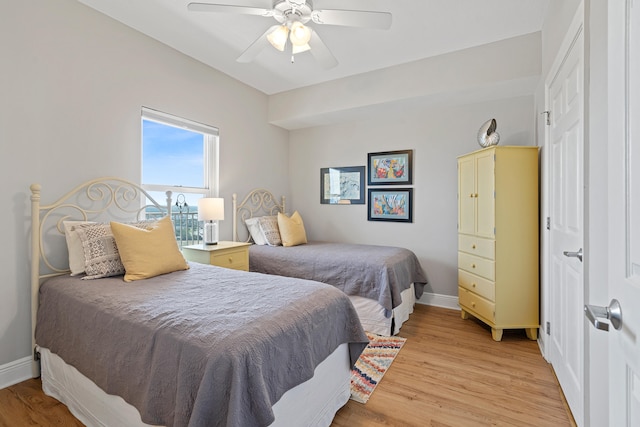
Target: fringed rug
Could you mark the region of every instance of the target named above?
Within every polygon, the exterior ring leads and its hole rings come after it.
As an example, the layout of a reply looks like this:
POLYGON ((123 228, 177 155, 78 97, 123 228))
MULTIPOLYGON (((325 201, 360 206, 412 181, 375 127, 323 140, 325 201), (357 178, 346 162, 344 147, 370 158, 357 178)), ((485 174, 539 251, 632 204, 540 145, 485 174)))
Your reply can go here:
POLYGON ((399 352, 406 340, 405 338, 397 337, 392 336, 388 337, 367 333, 370 342, 359 358, 351 372, 351 399, 361 403, 366 403, 387 370, 399 352))

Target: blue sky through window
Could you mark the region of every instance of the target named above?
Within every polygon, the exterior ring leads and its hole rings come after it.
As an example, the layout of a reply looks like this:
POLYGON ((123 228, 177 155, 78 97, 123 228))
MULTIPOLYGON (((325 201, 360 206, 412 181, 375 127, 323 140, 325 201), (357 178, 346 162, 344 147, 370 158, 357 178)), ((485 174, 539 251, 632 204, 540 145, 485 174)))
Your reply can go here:
POLYGON ((204 151, 205 147, 203 134, 148 120, 143 120, 143 143, 142 180, 143 184, 155 184, 173 186, 204 187, 204 151))

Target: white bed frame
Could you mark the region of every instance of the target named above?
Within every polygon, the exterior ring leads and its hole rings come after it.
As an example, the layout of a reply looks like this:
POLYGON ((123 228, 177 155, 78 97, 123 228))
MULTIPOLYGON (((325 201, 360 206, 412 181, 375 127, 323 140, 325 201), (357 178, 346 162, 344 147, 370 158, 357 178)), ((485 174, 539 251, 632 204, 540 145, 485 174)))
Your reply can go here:
MULTIPOLYGON (((365 331, 380 335, 388 336, 390 332, 394 335, 398 333, 402 325, 410 317, 416 302, 415 293, 413 283, 410 287, 401 293, 402 304, 394 309, 391 317, 386 317, 384 308, 378 302, 371 299, 358 296, 349 296, 358 314, 361 323, 365 331)), ((286 200, 283 195, 279 204, 277 198, 268 190, 260 188, 252 191, 238 204, 237 199, 237 194, 233 194, 232 198, 233 206, 233 240, 249 242, 251 238, 244 221, 250 218, 267 215, 275 215, 279 212, 286 213, 286 200)))
MULTIPOLYGON (((116 177, 105 177, 86 182, 76 187, 51 204, 41 205, 41 184, 31 184, 31 244, 31 302, 33 358, 31 375, 35 378, 41 375, 44 392, 64 403, 77 418, 88 426, 149 426, 142 422, 138 410, 118 396, 108 395, 93 382, 48 349, 38 347, 35 338, 36 318, 40 285, 45 278, 69 273, 63 220, 102 221, 112 220, 125 221, 144 218, 146 207, 154 206, 161 214, 171 215, 171 191, 167 191, 166 205, 162 206, 137 184, 116 177)), ((338 409, 346 403, 350 396, 350 367, 348 344, 342 344, 316 368, 313 378, 287 391, 273 407, 276 419, 272 426, 306 425, 311 426, 329 426, 338 409)))

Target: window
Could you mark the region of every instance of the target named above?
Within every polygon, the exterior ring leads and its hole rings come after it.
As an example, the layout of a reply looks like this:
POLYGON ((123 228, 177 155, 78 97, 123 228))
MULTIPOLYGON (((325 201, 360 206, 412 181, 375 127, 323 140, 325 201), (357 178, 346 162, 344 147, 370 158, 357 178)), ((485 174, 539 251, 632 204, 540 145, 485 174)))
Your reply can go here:
POLYGON ((197 200, 202 197, 213 197, 218 195, 218 128, 202 124, 143 107, 141 124, 142 130, 142 187, 160 204, 166 200, 166 191, 172 191, 172 213, 178 242, 182 245, 195 243, 202 238, 197 219, 197 200))

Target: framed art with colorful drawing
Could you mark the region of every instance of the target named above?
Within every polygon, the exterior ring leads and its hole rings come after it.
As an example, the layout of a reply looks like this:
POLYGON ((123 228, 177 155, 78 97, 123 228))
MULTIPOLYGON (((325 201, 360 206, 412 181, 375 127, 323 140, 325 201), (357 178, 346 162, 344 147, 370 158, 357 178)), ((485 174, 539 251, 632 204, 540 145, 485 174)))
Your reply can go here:
POLYGON ((399 151, 393 151, 372 153, 368 153, 368 185, 412 185, 412 164, 413 150, 401 150, 399 151))
POLYGON ((413 188, 383 189, 374 189, 368 188, 368 221, 375 221, 412 222, 413 188))

